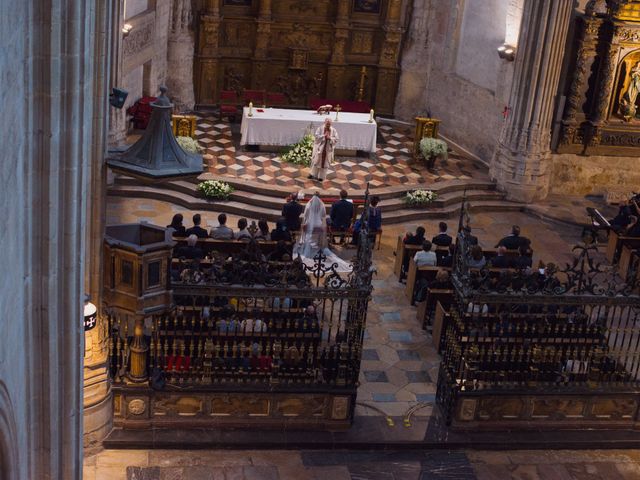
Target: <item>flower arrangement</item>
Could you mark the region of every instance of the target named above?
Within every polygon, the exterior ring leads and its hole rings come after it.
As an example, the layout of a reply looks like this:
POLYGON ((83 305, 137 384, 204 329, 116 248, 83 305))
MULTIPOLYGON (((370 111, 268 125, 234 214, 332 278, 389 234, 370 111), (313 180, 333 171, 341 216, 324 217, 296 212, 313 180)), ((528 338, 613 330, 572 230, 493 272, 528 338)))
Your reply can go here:
POLYGON ((407 192, 404 198, 405 202, 410 206, 421 206, 426 205, 434 201, 437 197, 437 193, 430 190, 419 189, 417 190, 407 192))
POLYGON ((420 142, 420 150, 425 159, 430 161, 438 157, 443 158, 446 162, 447 158, 448 147, 446 142, 442 140, 434 138, 428 137, 424 137, 420 142))
POLYGON ((176 136, 176 140, 182 149, 189 153, 201 153, 202 149, 196 140, 190 137, 186 136, 176 136))
POLYGON ((297 143, 291 146, 282 154, 281 159, 283 161, 309 167, 311 160, 314 142, 314 136, 309 133, 304 135, 302 139, 297 143))
POLYGON ((197 190, 202 193, 205 197, 210 198, 226 200, 234 190, 232 186, 225 182, 217 180, 208 180, 198 183, 197 190))

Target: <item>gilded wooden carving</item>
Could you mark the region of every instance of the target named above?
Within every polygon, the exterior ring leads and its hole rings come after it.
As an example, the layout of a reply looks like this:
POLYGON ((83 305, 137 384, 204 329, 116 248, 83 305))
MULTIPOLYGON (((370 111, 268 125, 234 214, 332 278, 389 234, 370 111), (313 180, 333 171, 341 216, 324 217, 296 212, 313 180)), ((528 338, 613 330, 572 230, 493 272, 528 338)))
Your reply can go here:
POLYGON ((153 414, 157 416, 193 416, 203 412, 203 401, 202 397, 187 395, 181 395, 179 396, 167 396, 156 399, 153 405, 153 414))

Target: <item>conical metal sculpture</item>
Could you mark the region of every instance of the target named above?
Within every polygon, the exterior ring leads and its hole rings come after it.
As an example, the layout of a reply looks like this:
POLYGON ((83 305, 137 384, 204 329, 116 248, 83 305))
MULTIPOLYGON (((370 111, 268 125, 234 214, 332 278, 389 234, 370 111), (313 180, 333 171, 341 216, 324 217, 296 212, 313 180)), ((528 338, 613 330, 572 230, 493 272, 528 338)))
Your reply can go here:
POLYGON ((145 177, 153 179, 164 179, 172 177, 197 175, 203 172, 203 161, 201 155, 187 152, 181 148, 174 137, 171 125, 171 113, 173 106, 166 94, 168 88, 161 86, 159 95, 155 101, 151 103, 153 109, 148 127, 142 137, 125 152, 107 159, 107 163, 112 169, 139 177, 145 177))

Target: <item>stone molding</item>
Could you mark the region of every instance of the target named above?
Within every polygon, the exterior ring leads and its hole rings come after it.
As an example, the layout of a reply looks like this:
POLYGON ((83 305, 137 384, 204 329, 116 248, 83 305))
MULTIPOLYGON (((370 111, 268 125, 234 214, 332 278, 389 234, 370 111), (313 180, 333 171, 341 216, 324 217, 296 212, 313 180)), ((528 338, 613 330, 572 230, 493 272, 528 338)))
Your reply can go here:
POLYGON ((22 477, 20 473, 20 464, 19 459, 17 430, 16 426, 14 410, 8 390, 2 381, 0 381, 0 477, 4 480, 18 480, 22 477))

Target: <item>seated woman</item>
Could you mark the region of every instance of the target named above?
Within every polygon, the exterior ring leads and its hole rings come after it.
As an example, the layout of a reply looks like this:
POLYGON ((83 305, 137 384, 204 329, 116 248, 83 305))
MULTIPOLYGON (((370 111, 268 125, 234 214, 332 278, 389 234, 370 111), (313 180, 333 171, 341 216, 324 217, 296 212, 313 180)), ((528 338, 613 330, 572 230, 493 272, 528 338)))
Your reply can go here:
POLYGON ((234 235, 234 239, 239 240, 251 240, 252 237, 250 232, 247 230, 248 223, 246 218, 240 218, 238 221, 238 231, 234 235))
POLYGON ((287 227, 286 221, 284 217, 280 217, 276 222, 276 226, 270 233, 270 237, 271 241, 278 241, 291 242, 292 238, 291 234, 287 227))
POLYGON ((468 265, 471 268, 483 268, 486 264, 486 260, 483 254, 482 248, 478 245, 474 245, 470 250, 469 254, 468 265))
POLYGON ((165 227, 174 229, 173 230, 172 236, 177 237, 186 237, 186 230, 183 224, 183 215, 178 213, 174 215, 170 224, 165 227))
POLYGON ((267 221, 264 219, 260 219, 258 222, 258 230, 254 236, 254 239, 259 240, 266 241, 270 240, 270 232, 267 221))

